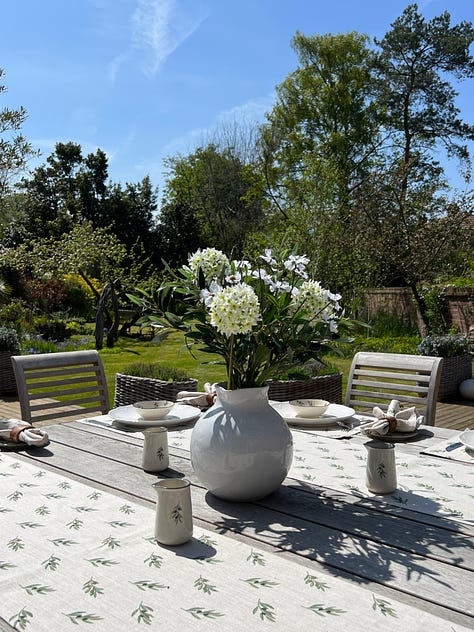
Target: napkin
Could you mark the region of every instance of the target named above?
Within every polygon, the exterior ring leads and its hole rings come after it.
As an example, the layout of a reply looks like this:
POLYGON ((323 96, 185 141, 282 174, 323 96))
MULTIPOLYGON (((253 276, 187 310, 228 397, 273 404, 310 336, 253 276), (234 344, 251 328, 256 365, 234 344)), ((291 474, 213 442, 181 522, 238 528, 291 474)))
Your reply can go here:
POLYGON ((48 434, 42 430, 34 427, 19 419, 8 419, 0 417, 0 439, 11 441, 15 443, 26 443, 27 445, 40 447, 49 444, 49 439, 48 434))
POLYGON ((214 402, 217 395, 215 387, 215 384, 205 383, 204 388, 205 388, 205 392, 185 391, 180 391, 177 395, 177 403, 186 404, 198 407, 203 409, 208 408, 213 405, 214 402))
POLYGON ((411 407, 404 410, 400 410, 400 405, 398 400, 392 400, 386 412, 376 405, 373 409, 373 414, 377 419, 371 423, 364 425, 363 432, 372 436, 382 436, 394 432, 412 432, 418 429, 423 422, 423 416, 419 415, 415 407, 411 407))

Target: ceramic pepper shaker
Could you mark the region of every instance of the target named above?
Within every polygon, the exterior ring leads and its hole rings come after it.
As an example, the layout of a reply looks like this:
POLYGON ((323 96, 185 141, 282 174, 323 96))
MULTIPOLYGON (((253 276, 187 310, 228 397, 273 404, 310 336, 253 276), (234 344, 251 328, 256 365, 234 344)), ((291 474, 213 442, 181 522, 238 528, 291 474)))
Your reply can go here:
POLYGON ((395 458, 395 450, 393 444, 377 440, 372 440, 365 443, 365 446, 368 452, 367 456, 366 475, 366 485, 369 491, 378 494, 386 494, 391 493, 397 489, 397 482, 395 458))
POLYGON ((190 482, 186 479, 178 479, 174 478, 161 480, 153 485, 157 493, 157 498, 155 524, 155 537, 158 542, 164 545, 172 546, 182 544, 188 541, 193 536, 193 528, 192 509, 190 489, 190 482))
POLYGON ((158 472, 167 469, 169 465, 168 436, 166 427, 154 427, 143 431, 144 437, 144 445, 142 455, 142 466, 145 471, 152 472, 158 472))

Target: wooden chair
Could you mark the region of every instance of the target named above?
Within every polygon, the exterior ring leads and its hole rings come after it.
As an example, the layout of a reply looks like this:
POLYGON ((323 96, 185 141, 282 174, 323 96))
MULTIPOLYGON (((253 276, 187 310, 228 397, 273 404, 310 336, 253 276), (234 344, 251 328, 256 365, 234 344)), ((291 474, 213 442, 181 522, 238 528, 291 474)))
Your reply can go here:
POLYGON ((94 412, 107 413, 110 408, 106 380, 102 362, 97 351, 93 350, 12 356, 12 361, 19 397, 22 418, 25 422, 38 423, 53 419, 59 419, 65 417, 85 417, 94 412))
POLYGON ((374 405, 378 405, 385 411, 392 399, 399 400, 402 408, 415 405, 419 413, 424 415, 424 425, 435 425, 436 406, 440 379, 442 358, 404 354, 360 352, 354 356, 348 378, 345 402, 347 406, 360 410, 372 410, 374 405))

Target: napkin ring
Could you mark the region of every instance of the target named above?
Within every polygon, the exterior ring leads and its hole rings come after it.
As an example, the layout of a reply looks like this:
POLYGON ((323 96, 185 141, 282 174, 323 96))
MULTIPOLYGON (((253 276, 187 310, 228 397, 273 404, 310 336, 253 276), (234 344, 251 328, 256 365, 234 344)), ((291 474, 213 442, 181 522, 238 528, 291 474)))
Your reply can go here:
POLYGON ((397 427, 397 421, 395 417, 387 417, 386 419, 388 422, 389 423, 388 432, 391 433, 395 432, 397 427))
POLYGON ((31 425, 20 425, 13 427, 10 431, 10 439, 15 443, 20 443, 20 441, 19 436, 21 432, 27 429, 30 429, 35 428, 31 425))

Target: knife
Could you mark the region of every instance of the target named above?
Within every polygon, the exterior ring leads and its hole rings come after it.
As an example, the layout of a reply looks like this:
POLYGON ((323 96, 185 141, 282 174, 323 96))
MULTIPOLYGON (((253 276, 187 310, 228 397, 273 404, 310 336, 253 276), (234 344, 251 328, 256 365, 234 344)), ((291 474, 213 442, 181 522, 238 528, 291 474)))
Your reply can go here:
POLYGON ((445 447, 445 451, 451 451, 463 446, 463 443, 458 441, 459 442, 452 443, 445 447))

